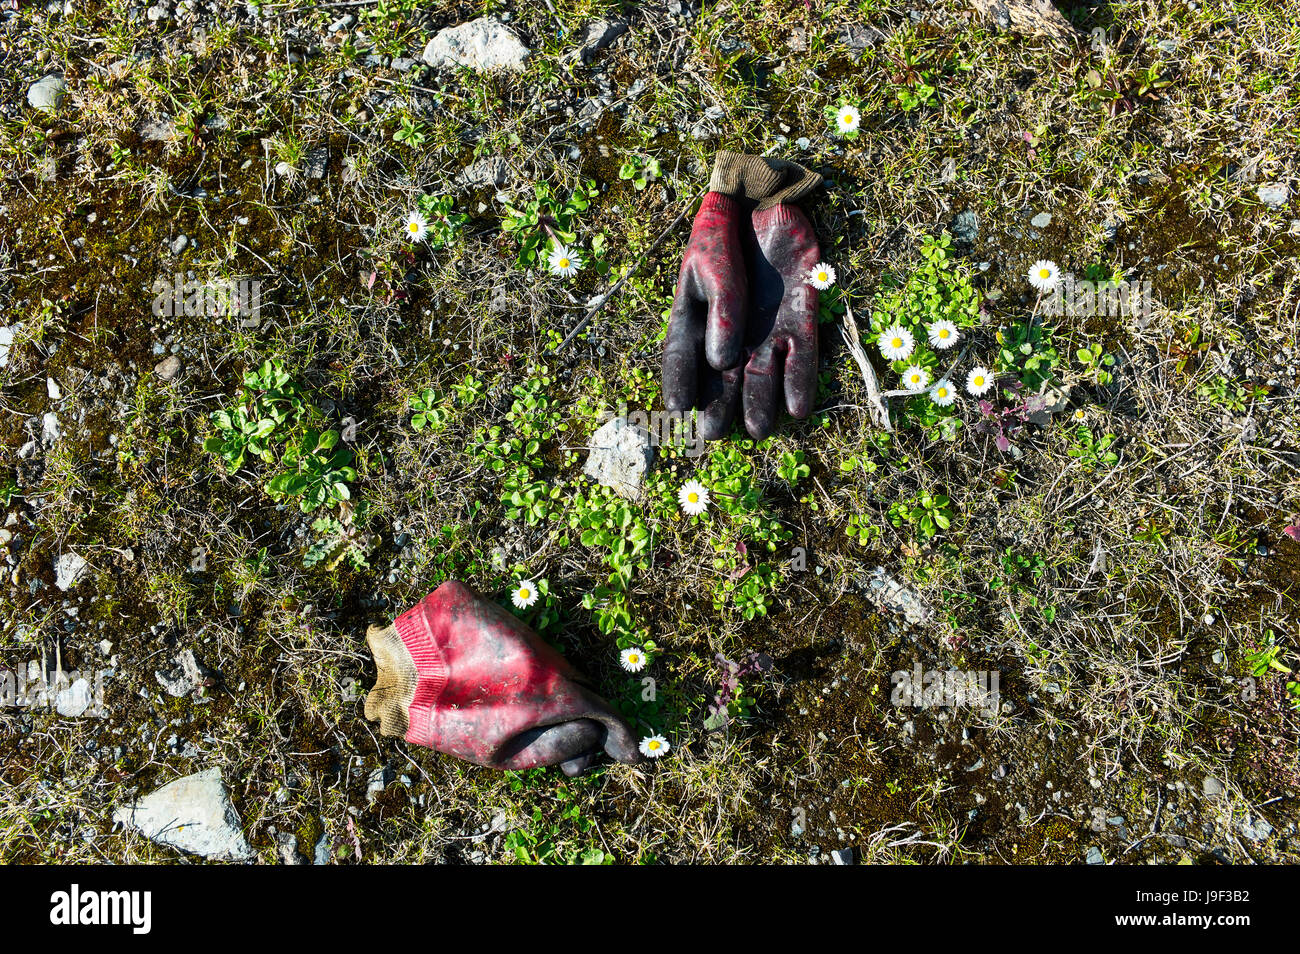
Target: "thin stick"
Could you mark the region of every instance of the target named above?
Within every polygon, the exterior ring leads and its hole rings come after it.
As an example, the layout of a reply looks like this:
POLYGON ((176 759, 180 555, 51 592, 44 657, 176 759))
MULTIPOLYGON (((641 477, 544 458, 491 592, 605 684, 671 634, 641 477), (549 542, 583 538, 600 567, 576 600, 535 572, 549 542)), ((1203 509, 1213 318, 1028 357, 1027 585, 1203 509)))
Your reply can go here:
POLYGON ((654 254, 666 239, 686 217, 687 211, 694 206, 695 201, 685 206, 673 222, 662 232, 651 246, 617 282, 589 308, 587 312, 575 327, 556 348, 557 352, 564 349, 584 330, 591 320, 621 288, 627 280, 636 273, 644 262, 654 254))
POLYGON ((893 432, 888 410, 884 403, 873 368, 867 355, 860 342, 859 334, 850 304, 845 297, 845 312, 842 318, 842 333, 847 347, 862 375, 867 391, 867 408, 873 423, 887 432, 893 432))

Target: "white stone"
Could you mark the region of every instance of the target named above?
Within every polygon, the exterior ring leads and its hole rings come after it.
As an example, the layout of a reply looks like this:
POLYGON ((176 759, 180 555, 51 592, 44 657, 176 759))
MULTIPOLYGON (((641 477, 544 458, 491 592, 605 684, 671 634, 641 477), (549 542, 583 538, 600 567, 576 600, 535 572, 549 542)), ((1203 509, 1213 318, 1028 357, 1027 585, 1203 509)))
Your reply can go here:
POLYGON ((10 353, 18 328, 15 326, 0 326, 0 369, 6 368, 9 362, 10 353))
POLYGON ((91 705, 91 690, 89 681, 84 678, 79 678, 67 688, 59 692, 56 697, 56 711, 61 715, 68 717, 78 717, 84 715, 91 705))
POLYGON ((495 17, 486 16, 476 20, 442 30, 429 41, 422 55, 423 62, 434 67, 454 67, 461 66, 480 71, 508 70, 517 72, 523 70, 530 51, 508 27, 495 17))
POLYGON ((654 450, 648 431, 643 427, 629 423, 625 417, 617 417, 607 422, 592 435, 589 444, 590 454, 583 471, 602 485, 610 487, 622 496, 634 500, 639 499, 644 476, 653 460, 654 450))
POLYGON ((67 94, 67 84, 61 77, 54 75, 48 75, 35 82, 28 90, 28 102, 34 108, 46 111, 53 111, 59 106, 67 94))
POLYGON ((42 437, 45 442, 52 443, 58 440, 62 433, 59 424, 59 419, 55 412, 51 411, 45 413, 42 418, 42 437))
POLYGON ((85 573, 88 565, 86 560, 74 552, 70 552, 60 556, 56 561, 54 567, 56 575, 56 585, 60 590, 65 592, 78 582, 85 573))
POLYGON ((209 769, 171 782, 134 803, 114 810, 113 821, 138 831, 153 841, 213 860, 248 861, 255 856, 243 833, 241 820, 230 799, 219 770, 209 769))
POLYGON ((1274 182, 1260 185, 1256 191, 1257 196, 1262 203, 1273 209, 1278 209, 1287 204, 1290 192, 1288 185, 1284 182, 1274 182))

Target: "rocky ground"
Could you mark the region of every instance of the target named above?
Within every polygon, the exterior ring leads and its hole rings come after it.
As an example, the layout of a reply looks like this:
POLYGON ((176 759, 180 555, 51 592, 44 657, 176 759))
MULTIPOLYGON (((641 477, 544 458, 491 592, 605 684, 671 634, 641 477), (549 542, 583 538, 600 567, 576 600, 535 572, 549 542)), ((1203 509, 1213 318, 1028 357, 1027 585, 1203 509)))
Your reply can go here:
POLYGON ((0 858, 7 862, 734 862, 1241 863, 1297 860, 1300 541, 1296 180, 1300 35, 1281 3, 1060 3, 1064 19, 1047 33, 952 2, 808 2, 459 4, 68 1, 0 9, 0 546, 0 858), (593 438, 613 417, 660 408, 658 356, 689 219, 719 147, 802 161, 828 180, 810 212, 838 281, 821 298, 821 386, 814 415, 756 443, 739 432, 704 451, 593 438), (360 703, 375 674, 363 635, 451 577, 504 604, 525 578, 543 597, 518 613, 592 677, 639 731, 671 742, 667 757, 571 780, 552 770, 497 774, 379 736, 360 703), (926 367, 957 381, 957 401, 872 393, 900 389, 878 333, 905 316, 955 317, 962 340, 926 367), (1075 297, 1058 310, 1026 278, 1035 262, 1054 262, 1063 288, 1132 288, 1150 306, 1121 313, 1075 297), (979 695, 899 694, 913 673, 973 673, 979 695), (584 267, 567 279, 547 268, 553 235, 575 249, 584 267), (676 493, 690 479, 711 491, 706 513, 683 515, 676 493), (963 387, 978 364, 998 379, 982 402, 963 387), (649 668, 625 673, 619 650, 645 648, 649 668), (415 209, 430 227, 418 243, 405 230, 415 209))

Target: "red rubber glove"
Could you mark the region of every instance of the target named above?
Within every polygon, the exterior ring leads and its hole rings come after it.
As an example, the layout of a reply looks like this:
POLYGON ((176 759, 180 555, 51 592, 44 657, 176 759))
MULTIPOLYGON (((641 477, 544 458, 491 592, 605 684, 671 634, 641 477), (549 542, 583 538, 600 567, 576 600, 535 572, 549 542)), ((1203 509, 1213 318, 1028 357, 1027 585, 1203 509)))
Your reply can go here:
POLYGON ((525 624, 496 604, 483 599, 457 581, 447 581, 388 627, 371 627, 366 636, 378 670, 375 686, 365 699, 365 718, 380 721, 380 732, 494 769, 519 770, 558 764, 569 775, 577 775, 594 765, 602 752, 621 762, 639 762, 638 743, 625 723, 572 666, 525 624))
MULTIPOLYGON (((778 308, 774 308, 766 329, 760 336, 754 329, 754 253, 746 254, 746 244, 752 244, 755 225, 750 212, 759 217, 803 196, 822 183, 820 176, 793 162, 745 155, 723 150, 717 154, 708 192, 697 214, 684 256, 665 339, 663 366, 664 407, 681 413, 698 407, 700 434, 706 440, 718 440, 728 432, 740 406, 748 351, 760 347, 776 323, 778 308)), ((812 364, 815 376, 816 358, 814 349, 812 364)))

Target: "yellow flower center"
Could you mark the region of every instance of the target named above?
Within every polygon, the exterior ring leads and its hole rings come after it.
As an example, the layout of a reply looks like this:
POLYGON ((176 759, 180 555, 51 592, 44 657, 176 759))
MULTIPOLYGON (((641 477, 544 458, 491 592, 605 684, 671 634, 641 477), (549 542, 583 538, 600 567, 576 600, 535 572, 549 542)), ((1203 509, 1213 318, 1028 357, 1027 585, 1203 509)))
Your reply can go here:
POLYGON ((519 596, 521 600, 528 600, 531 596, 531 592, 526 588, 521 588, 519 591, 519 596))
POLYGON ((635 654, 629 655, 629 664, 634 665, 640 662, 640 657, 635 654))
POLYGON ((408 226, 410 232, 414 233, 418 233, 419 229, 419 225, 415 222, 411 222, 408 226))
POLYGON ((894 337, 891 341, 891 346, 895 348, 900 348, 904 345, 902 339, 898 337, 894 337))
POLYGON ((661 743, 657 741, 650 741, 647 746, 651 751, 657 751, 661 747, 661 743))
POLYGON ((821 271, 817 273, 817 277, 819 281, 824 282, 828 280, 829 276, 825 271, 821 271))
POLYGON ((687 498, 688 502, 693 504, 699 502, 699 496, 696 492, 691 492, 687 494, 687 498))
POLYGON ((1045 268, 1044 268, 1039 271, 1040 278, 1045 279, 1050 278, 1050 270, 1045 268))
POLYGON ((942 398, 947 396, 948 392, 946 388, 939 388, 936 393, 938 397, 942 398))
POLYGON ((560 258, 558 261, 558 267, 562 269, 567 269, 570 265, 570 260, 567 258, 560 258))
POLYGON ((982 387, 984 383, 984 378, 981 376, 975 376, 973 382, 976 387, 982 387))
POLYGON ((939 336, 942 340, 948 338, 950 333, 948 329, 940 329, 939 336))

